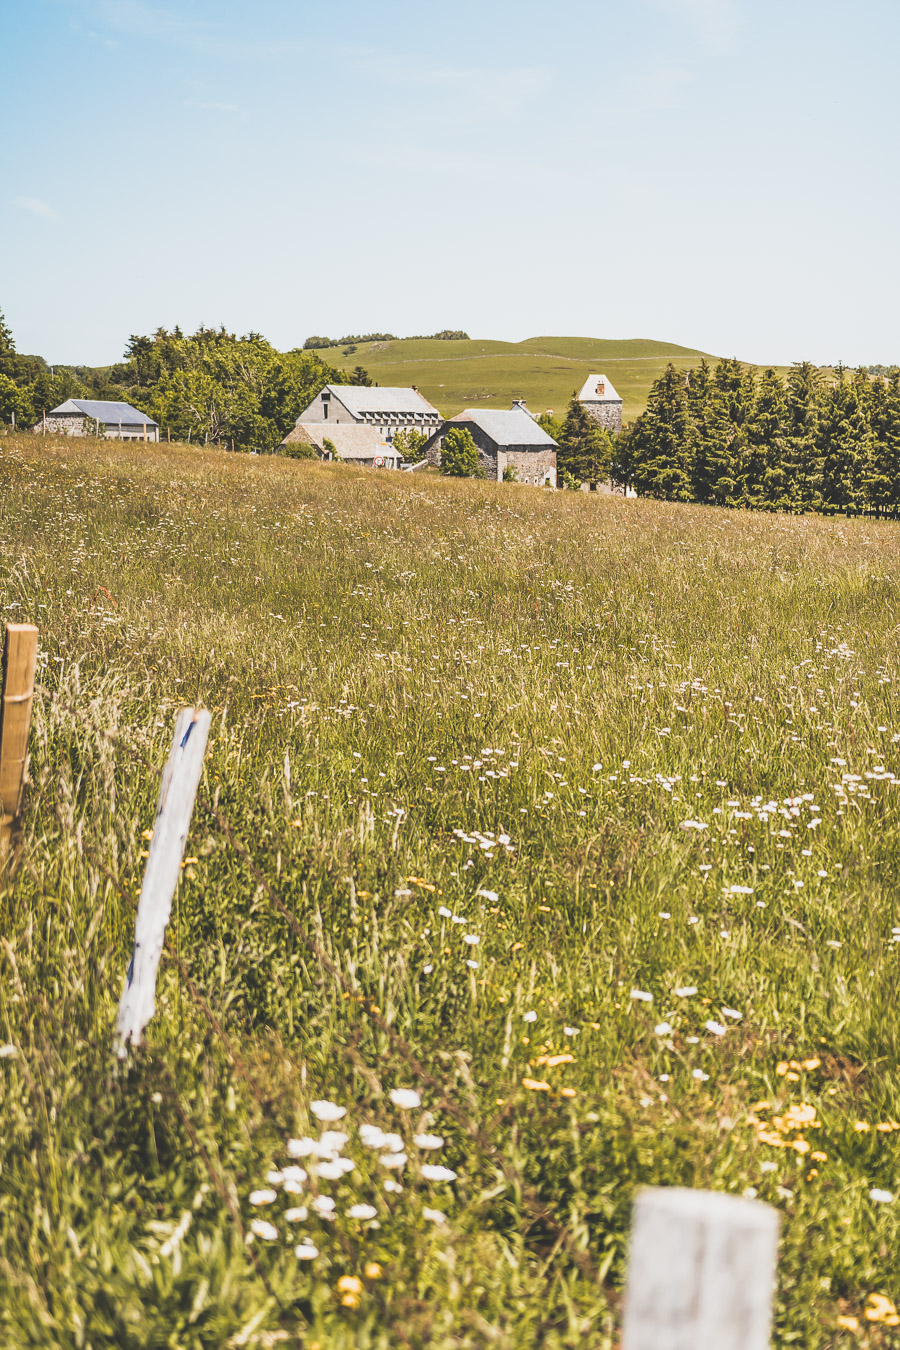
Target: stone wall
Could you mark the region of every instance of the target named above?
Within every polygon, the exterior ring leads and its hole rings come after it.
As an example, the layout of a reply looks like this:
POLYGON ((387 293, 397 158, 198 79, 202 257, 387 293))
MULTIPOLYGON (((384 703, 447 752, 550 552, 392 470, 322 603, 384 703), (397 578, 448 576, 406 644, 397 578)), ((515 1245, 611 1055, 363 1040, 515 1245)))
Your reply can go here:
MULTIPOLYGON (((45 430, 49 434, 62 434, 80 437, 84 435, 85 417, 78 415, 62 415, 57 417, 49 416, 35 424, 33 430, 39 434, 45 430)), ((123 439, 157 442, 159 438, 159 430, 157 426, 147 425, 145 438, 144 425, 123 424, 120 432, 118 424, 106 424, 103 434, 106 439, 123 439)))
POLYGON ((582 400, 582 405, 586 411, 599 425, 608 430, 617 433, 622 431, 622 415, 623 405, 621 400, 614 400, 594 401, 582 400))
MULTIPOLYGON (((548 482, 556 487, 556 449, 511 446, 500 449, 475 422, 454 424, 470 432, 478 450, 480 467, 488 479, 501 482, 504 469, 509 465, 515 469, 518 481, 531 484, 548 482)), ((440 465, 442 439, 455 425, 446 423, 425 447, 425 461, 436 468, 440 465)))

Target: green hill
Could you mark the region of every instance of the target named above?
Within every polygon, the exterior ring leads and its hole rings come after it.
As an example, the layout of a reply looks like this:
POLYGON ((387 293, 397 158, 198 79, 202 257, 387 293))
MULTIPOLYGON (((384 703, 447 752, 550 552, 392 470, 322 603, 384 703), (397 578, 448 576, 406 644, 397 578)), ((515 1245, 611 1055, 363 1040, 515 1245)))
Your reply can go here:
POLYGON ((403 339, 359 344, 353 351, 337 347, 320 352, 325 361, 347 371, 361 364, 378 384, 405 386, 413 384, 445 415, 451 415, 466 406, 509 407, 513 398, 525 398, 532 412, 563 411, 571 396, 592 372, 606 373, 624 400, 624 417, 630 421, 643 410, 651 385, 670 361, 686 366, 698 363, 705 353, 678 345, 642 339, 617 340, 571 337, 534 337, 519 343, 484 340, 403 339))

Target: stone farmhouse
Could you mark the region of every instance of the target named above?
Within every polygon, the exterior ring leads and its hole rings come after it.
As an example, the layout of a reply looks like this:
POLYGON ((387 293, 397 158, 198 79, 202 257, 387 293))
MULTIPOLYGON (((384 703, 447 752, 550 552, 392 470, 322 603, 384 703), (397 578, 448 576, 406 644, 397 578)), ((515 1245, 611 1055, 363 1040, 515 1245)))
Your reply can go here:
POLYGON ((386 440, 400 429, 431 433, 441 425, 441 415, 418 391, 416 387, 349 386, 327 385, 300 415, 297 423, 327 423, 331 425, 349 423, 377 428, 386 440))
POLYGON ((602 374, 591 374, 580 391, 578 398, 590 416, 607 430, 617 433, 622 431, 622 400, 607 377, 602 374))
POLYGON ((80 399, 73 398, 66 401, 46 414, 34 428, 35 432, 52 432, 78 436, 84 436, 86 419, 98 424, 104 438, 126 440, 159 441, 159 424, 146 414, 123 402, 80 399))
POLYGON ((309 422, 299 421, 280 444, 279 451, 298 443, 311 446, 319 458, 325 460, 337 459, 369 467, 399 469, 404 458, 393 446, 390 439, 384 436, 379 426, 349 422, 309 422))
POLYGON ((518 482, 541 486, 556 486, 557 460, 557 444, 540 426, 521 400, 516 400, 511 410, 467 409, 442 424, 425 446, 425 461, 433 465, 440 465, 442 440, 451 429, 460 428, 468 429, 478 449, 480 465, 490 479, 501 481, 506 467, 514 468, 518 482))

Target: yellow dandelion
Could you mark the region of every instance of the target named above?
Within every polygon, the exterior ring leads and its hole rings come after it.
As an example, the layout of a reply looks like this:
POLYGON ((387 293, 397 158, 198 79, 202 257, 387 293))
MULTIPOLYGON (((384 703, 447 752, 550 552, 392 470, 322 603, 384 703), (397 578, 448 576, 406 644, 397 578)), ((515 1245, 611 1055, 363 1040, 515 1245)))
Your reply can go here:
POLYGON ((546 1082, 526 1077, 522 1079, 522 1084, 526 1089, 534 1091, 550 1091, 550 1084, 546 1082))
POLYGON ((883 1295, 875 1293, 871 1293, 868 1298, 864 1313, 867 1320, 892 1326, 900 1325, 900 1319, 895 1305, 890 1299, 883 1295))

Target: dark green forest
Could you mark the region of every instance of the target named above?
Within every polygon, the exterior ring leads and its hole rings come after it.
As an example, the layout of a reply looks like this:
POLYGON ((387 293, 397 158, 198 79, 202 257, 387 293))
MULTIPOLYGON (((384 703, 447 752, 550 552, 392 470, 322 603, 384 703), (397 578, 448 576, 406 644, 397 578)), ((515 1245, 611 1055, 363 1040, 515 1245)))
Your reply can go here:
POLYGON ((770 368, 760 373, 733 359, 680 372, 671 365, 653 385, 646 410, 616 443, 610 468, 614 477, 634 487, 639 495, 661 499, 793 512, 826 511, 866 511, 895 515, 900 505, 900 368, 824 372, 808 362, 796 364, 784 378, 770 368))
POLYGON ((243 450, 271 451, 295 424, 297 417, 326 384, 369 383, 365 370, 341 372, 328 365, 311 349, 280 353, 258 333, 239 337, 225 330, 202 327, 190 335, 158 328, 152 336, 131 335, 123 362, 101 370, 82 367, 49 367, 42 358, 18 354, 11 331, 0 313, 0 425, 30 428, 48 411, 71 397, 126 401, 151 415, 160 424, 163 437, 191 443, 216 443, 243 450))

